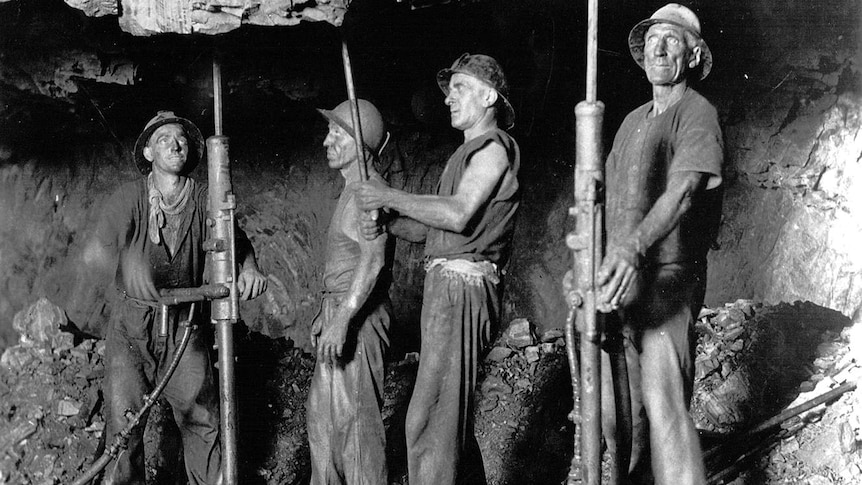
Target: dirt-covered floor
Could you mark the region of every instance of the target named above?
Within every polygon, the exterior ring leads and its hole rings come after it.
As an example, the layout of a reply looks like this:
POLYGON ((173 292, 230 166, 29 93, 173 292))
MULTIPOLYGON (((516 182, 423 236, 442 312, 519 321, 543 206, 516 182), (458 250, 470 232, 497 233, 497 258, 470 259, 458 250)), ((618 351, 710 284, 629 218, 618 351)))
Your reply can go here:
MULTIPOLYGON (((765 305, 742 301, 703 311, 698 326, 697 384, 692 413, 701 431, 712 483, 759 484, 853 484, 862 481, 860 442, 862 400, 856 390, 752 436, 744 431, 783 410, 859 378, 862 327, 836 312, 808 303, 765 305)), ((67 484, 82 473, 94 458, 103 429, 100 385, 103 374, 103 341, 72 339, 72 335, 56 330, 64 318, 44 299, 16 317, 16 327, 29 335, 4 353, 0 370, 0 484, 67 484)), ((558 329, 531 336, 524 321, 515 321, 501 336, 483 363, 476 408, 476 433, 491 485, 565 483, 572 454, 573 427, 567 417, 573 403, 563 335, 558 329)), ((243 484, 300 484, 309 481, 304 404, 314 363, 313 357, 282 339, 271 338, 237 328, 240 464, 243 484)), ((407 484, 402 425, 418 363, 416 353, 394 355, 387 367, 384 416, 388 431, 390 483, 407 484)), ((153 484, 184 484, 179 440, 166 403, 160 402, 153 408, 145 434, 149 480, 153 484)))

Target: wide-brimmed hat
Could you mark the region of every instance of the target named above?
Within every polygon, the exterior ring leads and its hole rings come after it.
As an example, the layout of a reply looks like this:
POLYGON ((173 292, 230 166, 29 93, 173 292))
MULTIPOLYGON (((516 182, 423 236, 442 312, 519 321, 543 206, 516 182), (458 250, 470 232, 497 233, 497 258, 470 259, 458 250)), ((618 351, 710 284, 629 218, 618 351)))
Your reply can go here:
POLYGON ((501 107, 498 111, 497 117, 499 125, 506 130, 510 129, 514 124, 515 115, 514 110, 508 99, 509 90, 506 78, 502 69, 495 59, 489 56, 480 54, 472 55, 465 53, 455 60, 450 68, 440 70, 437 75, 437 82, 442 91, 447 95, 449 94, 449 81, 453 74, 460 73, 472 76, 486 83, 497 91, 501 100, 501 107))
POLYGON ((691 33, 699 40, 701 49, 700 80, 706 78, 710 71, 713 63, 711 51, 701 36, 701 25, 696 15, 688 8, 675 3, 670 3, 656 11, 651 17, 636 24, 629 34, 628 41, 631 54, 637 64, 644 70, 644 35, 651 25, 666 23, 680 27, 691 33))
POLYGON ((146 176, 152 169, 151 162, 144 157, 143 151, 155 130, 164 125, 174 123, 182 126, 193 145, 197 156, 190 156, 184 169, 185 173, 191 172, 194 169, 205 154, 205 144, 203 136, 197 126, 188 119, 176 116, 172 111, 158 111, 156 115, 148 122, 136 141, 133 154, 135 163, 140 172, 146 176))
MULTIPOLYGON (((357 99, 357 104, 359 115, 359 121, 363 139, 363 143, 368 150, 376 156, 380 153, 385 145, 385 139, 389 140, 385 122, 379 110, 369 101, 362 99, 357 99)), ((329 120, 335 123, 347 132, 350 137, 355 138, 352 119, 352 108, 350 100, 345 100, 332 110, 318 109, 319 113, 329 120)))

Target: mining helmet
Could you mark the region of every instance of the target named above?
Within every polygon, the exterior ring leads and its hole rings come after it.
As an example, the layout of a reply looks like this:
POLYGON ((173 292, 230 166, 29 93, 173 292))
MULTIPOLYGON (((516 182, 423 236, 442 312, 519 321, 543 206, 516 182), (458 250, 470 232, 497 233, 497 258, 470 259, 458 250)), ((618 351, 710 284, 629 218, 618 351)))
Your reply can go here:
MULTIPOLYGON (((363 99, 357 100, 362 135, 364 146, 376 156, 382 151, 388 136, 383 118, 378 109, 370 102, 363 99)), ((348 133, 351 138, 355 138, 353 126, 350 100, 346 100, 331 110, 317 109, 321 114, 330 121, 334 122, 348 133)))
POLYGON ((143 151, 155 130, 164 125, 169 124, 178 124, 182 126, 194 147, 196 155, 188 159, 184 172, 187 173, 193 170, 204 156, 205 152, 205 148, 204 139, 199 129, 188 119, 176 116, 172 111, 158 111, 156 115, 148 122, 136 142, 133 154, 135 163, 140 172, 147 176, 152 169, 150 161, 145 158, 143 151))
POLYGON ((472 55, 465 53, 455 60, 450 68, 440 70, 437 75, 437 81, 441 90, 448 96, 449 92, 449 82, 453 74, 460 73, 468 75, 480 80, 496 90, 499 96, 501 106, 497 114, 499 126, 506 130, 513 128, 515 116, 514 110, 508 99, 509 90, 505 74, 497 61, 490 56, 479 54, 472 55))
POLYGON ((706 78, 710 71, 713 63, 712 54, 706 43, 701 36, 701 27, 700 22, 695 13, 686 7, 675 3, 669 3, 655 12, 651 17, 636 24, 629 34, 628 41, 631 54, 637 64, 644 70, 644 46, 645 42, 644 35, 652 25, 665 23, 680 27, 695 36, 701 49, 700 80, 706 78))

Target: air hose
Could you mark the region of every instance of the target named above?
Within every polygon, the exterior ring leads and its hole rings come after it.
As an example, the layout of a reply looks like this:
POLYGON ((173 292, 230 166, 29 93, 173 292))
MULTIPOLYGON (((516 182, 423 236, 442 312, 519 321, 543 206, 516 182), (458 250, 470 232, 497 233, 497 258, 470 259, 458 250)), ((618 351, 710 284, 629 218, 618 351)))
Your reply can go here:
POLYGON ((98 475, 127 445, 129 435, 155 403, 172 377, 187 346, 195 326, 191 324, 195 309, 195 303, 191 303, 188 319, 180 324, 185 328, 181 340, 181 341, 165 374, 151 393, 144 397, 143 406, 114 438, 111 444, 105 451, 90 467, 82 476, 72 483, 72 485, 86 485, 98 475))

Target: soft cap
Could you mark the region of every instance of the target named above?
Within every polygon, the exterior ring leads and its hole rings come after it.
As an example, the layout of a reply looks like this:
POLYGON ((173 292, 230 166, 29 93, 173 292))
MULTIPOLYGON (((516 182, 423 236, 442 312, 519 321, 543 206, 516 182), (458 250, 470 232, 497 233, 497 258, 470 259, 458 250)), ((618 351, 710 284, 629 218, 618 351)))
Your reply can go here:
POLYGON ((497 114, 499 126, 506 130, 510 129, 514 124, 515 115, 514 110, 508 99, 509 90, 505 75, 502 69, 495 59, 489 56, 480 54, 474 55, 465 52, 449 68, 439 71, 437 75, 437 82, 442 91, 448 96, 449 92, 449 82, 453 74, 460 73, 472 76, 484 82, 496 90, 502 100, 502 107, 497 114))

